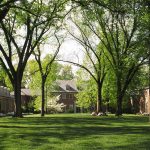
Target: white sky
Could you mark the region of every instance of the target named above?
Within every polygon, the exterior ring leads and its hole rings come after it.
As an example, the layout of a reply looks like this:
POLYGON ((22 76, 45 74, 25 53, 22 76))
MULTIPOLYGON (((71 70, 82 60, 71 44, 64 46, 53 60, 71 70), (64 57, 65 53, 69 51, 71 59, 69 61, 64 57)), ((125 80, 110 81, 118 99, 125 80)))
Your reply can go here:
POLYGON ((59 55, 65 60, 76 61, 74 62, 79 62, 79 60, 81 61, 83 55, 82 46, 79 45, 75 40, 69 39, 67 40, 62 44, 59 55))
MULTIPOLYGON (((62 44, 60 48, 60 50, 58 54, 58 59, 68 61, 72 61, 78 63, 82 63, 83 57, 83 50, 82 50, 83 48, 79 43, 72 39, 68 37, 69 38, 66 38, 64 42, 62 44)), ((43 58, 46 54, 50 53, 51 54, 55 52, 57 47, 56 45, 55 49, 53 45, 46 44, 44 47, 41 48, 44 49, 43 58), (51 49, 54 48, 54 50, 51 49)), ((79 69, 79 67, 76 67, 72 65, 73 72, 77 72, 75 71, 79 69)), ((69 64, 67 63, 59 62, 63 64, 69 64)))
MULTIPOLYGON (((67 40, 62 44, 59 55, 60 55, 60 56, 63 60, 67 60, 72 61, 78 63, 82 63, 83 57, 83 50, 82 52, 83 47, 78 43, 74 40, 69 39, 67 40)), ((79 68, 80 67, 76 67, 72 65, 73 72, 76 72, 79 68)))

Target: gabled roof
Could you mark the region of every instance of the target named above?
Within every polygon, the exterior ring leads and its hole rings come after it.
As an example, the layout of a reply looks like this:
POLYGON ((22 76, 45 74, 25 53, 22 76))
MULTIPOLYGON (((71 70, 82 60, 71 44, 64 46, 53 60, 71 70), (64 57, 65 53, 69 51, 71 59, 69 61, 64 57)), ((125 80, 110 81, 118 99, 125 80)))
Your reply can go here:
POLYGON ((56 82, 59 87, 60 87, 60 91, 71 92, 78 92, 78 89, 77 88, 74 80, 57 80, 56 82))

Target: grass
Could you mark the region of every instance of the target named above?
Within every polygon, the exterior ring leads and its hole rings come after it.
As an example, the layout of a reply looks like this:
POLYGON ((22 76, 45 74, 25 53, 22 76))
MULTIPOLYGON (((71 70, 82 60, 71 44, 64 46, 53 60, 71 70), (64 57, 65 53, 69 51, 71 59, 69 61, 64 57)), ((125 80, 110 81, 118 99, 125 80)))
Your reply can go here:
POLYGON ((46 117, 42 118, 37 115, 29 116, 22 118, 14 118, 8 117, 0 118, 0 150, 101 150, 99 149, 106 150, 150 150, 150 124, 148 121, 148 117, 141 116, 125 115, 120 118, 111 115, 107 117, 94 117, 87 114, 59 114, 57 115, 47 115, 46 117))

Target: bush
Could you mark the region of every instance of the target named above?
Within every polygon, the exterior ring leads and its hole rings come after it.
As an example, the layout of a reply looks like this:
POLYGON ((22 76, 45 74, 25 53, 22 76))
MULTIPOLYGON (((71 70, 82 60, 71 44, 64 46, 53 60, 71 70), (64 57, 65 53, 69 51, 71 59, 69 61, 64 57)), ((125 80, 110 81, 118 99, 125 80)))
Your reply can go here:
POLYGON ((47 103, 47 112, 50 113, 58 113, 63 112, 63 108, 66 106, 62 103, 59 103, 57 97, 53 97, 49 99, 47 103))

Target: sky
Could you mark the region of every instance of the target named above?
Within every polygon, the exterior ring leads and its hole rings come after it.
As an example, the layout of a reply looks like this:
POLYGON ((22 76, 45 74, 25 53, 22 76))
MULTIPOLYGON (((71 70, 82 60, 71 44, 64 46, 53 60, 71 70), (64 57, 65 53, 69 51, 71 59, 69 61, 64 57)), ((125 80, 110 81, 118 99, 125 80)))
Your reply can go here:
MULTIPOLYGON (((67 37, 62 44, 59 51, 58 55, 58 59, 62 60, 75 62, 78 63, 82 63, 83 57, 83 47, 76 41, 75 40, 68 37, 67 37)), ((54 53, 57 47, 56 45, 55 48, 54 47, 55 46, 49 45, 48 44, 43 47, 44 51, 43 55, 44 54, 43 58, 46 54, 50 53, 54 53), (53 50, 52 50, 53 48, 55 49, 53 50)), ((80 68, 72 65, 73 72, 75 73, 75 72, 80 68)), ((63 64, 67 64, 69 63, 65 63, 61 62, 63 64)))
POLYGON ((75 61, 76 62, 80 62, 82 59, 83 55, 82 46, 79 45, 75 40, 69 39, 67 40, 62 44, 59 55, 65 60, 75 61))

